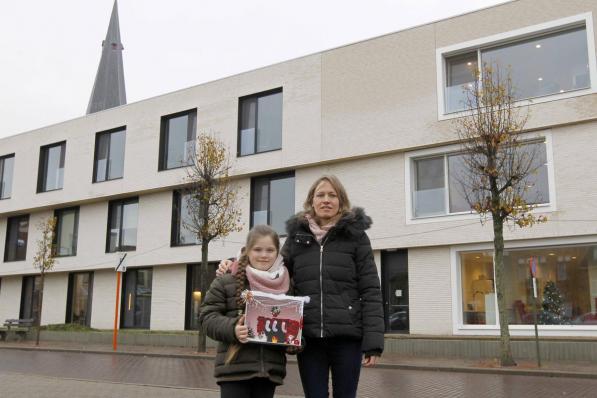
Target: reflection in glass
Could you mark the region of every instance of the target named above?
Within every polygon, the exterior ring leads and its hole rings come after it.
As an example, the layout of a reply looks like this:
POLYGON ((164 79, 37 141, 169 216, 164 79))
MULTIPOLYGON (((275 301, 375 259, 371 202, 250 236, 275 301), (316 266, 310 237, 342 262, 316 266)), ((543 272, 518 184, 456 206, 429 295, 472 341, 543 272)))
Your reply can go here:
POLYGON ((164 132, 163 130, 164 142, 161 143, 165 145, 164 152, 164 158, 162 161, 162 169, 169 169, 176 168, 188 165, 192 162, 192 158, 195 146, 196 128, 196 109, 181 115, 164 118, 163 124, 164 132))
MULTIPOLYGON (((532 285, 529 272, 529 262, 532 257, 537 261, 537 288, 539 306, 537 307, 539 323, 547 325, 597 325, 597 244, 564 246, 533 248, 507 249, 504 256, 505 294, 510 324, 532 325, 533 321, 534 302, 532 285)), ((494 317, 495 310, 491 301, 495 301, 493 290, 493 262, 492 251, 460 253, 463 317, 465 324, 496 324, 494 317), (491 313, 491 323, 488 317, 491 313)))
POLYGON ((466 109, 466 88, 472 88, 475 80, 475 75, 478 68, 478 53, 475 51, 469 53, 452 57, 446 59, 446 86, 445 90, 446 102, 446 112, 454 112, 466 109))
POLYGON ((273 150, 280 149, 282 144, 282 91, 274 93, 243 98, 240 100, 239 143, 239 155, 241 156, 273 150))
POLYGON ((279 234, 285 234, 285 221, 294 214, 294 198, 295 194, 294 187, 295 184, 294 175, 281 175, 255 178, 253 181, 252 196, 252 226, 263 224, 269 225, 279 234))
POLYGON ((11 197, 12 191, 13 170, 14 166, 14 155, 11 155, 0 158, 0 199, 6 199, 11 197))
POLYGON ((438 157, 421 159, 415 160, 414 165, 415 171, 414 202, 415 217, 429 216, 441 214, 445 214, 445 187, 444 164, 444 155, 438 157))
POLYGON ((78 208, 71 208, 69 209, 65 209, 57 210, 55 213, 57 220, 55 239, 56 239, 55 245, 56 255, 59 256, 71 256, 76 254, 77 240, 77 234, 78 208))
POLYGON ((54 145, 45 147, 42 148, 42 155, 40 160, 42 163, 41 188, 41 192, 59 189, 63 187, 64 166, 65 156, 65 150, 66 144, 64 143, 54 145))
POLYGON ((586 27, 546 35, 503 46, 482 51, 481 54, 482 62, 491 65, 496 65, 500 67, 502 76, 506 76, 509 68, 516 98, 521 99, 538 97, 581 89, 590 87, 590 79, 586 27))
POLYGON ((74 323, 90 327, 91 294, 92 278, 93 273, 86 272, 84 273, 75 273, 70 275, 70 281, 71 285, 70 288, 71 296, 70 300, 71 312, 68 320, 70 323, 74 323))
POLYGON ((138 198, 121 201, 115 201, 110 203, 109 219, 108 232, 109 230, 108 243, 108 252, 136 250, 138 210, 138 198))
POLYGON ((29 215, 17 216, 8 218, 7 223, 7 235, 4 260, 7 261, 21 261, 26 259, 27 244, 28 238, 28 231, 29 215))

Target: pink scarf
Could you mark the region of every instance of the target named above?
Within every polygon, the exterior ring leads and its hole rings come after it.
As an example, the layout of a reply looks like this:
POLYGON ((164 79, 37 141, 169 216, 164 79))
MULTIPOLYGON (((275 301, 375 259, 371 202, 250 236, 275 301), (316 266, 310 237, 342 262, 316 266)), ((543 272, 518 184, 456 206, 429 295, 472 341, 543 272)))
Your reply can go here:
POLYGON ((335 217, 327 225, 321 226, 317 223, 313 217, 308 214, 305 214, 305 217, 309 224, 309 228, 314 235, 317 241, 321 244, 322 240, 332 227, 336 224, 340 217, 335 217))
POLYGON ((282 257, 279 254, 273 265, 266 271, 259 270, 249 265, 246 268, 246 274, 251 290, 275 294, 286 294, 289 288, 289 276, 286 267, 284 266, 282 257))

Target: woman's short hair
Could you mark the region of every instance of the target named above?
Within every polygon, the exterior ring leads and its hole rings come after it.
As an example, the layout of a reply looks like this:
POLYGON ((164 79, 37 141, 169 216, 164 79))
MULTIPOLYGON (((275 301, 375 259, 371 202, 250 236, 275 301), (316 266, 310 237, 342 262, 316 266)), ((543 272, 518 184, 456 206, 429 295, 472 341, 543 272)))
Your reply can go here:
POLYGON ((321 182, 325 181, 329 183, 333 188, 338 196, 339 202, 339 213, 344 214, 350 211, 351 205, 346 191, 339 179, 333 175, 323 175, 316 180, 312 185, 309 190, 305 201, 303 205, 304 211, 312 216, 316 216, 312 205, 316 189, 321 182))

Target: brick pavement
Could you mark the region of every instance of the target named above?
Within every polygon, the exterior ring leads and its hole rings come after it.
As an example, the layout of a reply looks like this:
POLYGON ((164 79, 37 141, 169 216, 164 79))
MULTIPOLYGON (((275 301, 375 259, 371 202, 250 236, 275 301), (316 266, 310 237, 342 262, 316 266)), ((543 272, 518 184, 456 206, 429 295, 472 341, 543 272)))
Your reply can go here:
MULTIPOLYGON (((195 397, 217 397, 216 386, 213 380, 211 359, 163 356, 122 355, 35 350, 5 349, 0 349, 0 391, 12 388, 19 377, 31 378, 31 383, 17 383, 31 395, 5 395, 9 397, 26 396, 37 396, 35 391, 44 391, 43 397, 53 397, 54 390, 58 396, 85 397, 111 397, 115 396, 134 397, 168 396, 172 398, 189 396, 187 391, 192 391, 195 397), (72 395, 63 392, 72 390, 72 395)), ((453 398, 540 397, 544 398, 568 396, 575 397, 593 397, 597 388, 597 380, 577 378, 556 378, 502 374, 485 374, 458 372, 442 372, 388 368, 364 369, 359 389, 359 397, 453 398)), ((301 396, 301 389, 295 364, 290 364, 287 383, 277 391, 282 396, 301 396)))

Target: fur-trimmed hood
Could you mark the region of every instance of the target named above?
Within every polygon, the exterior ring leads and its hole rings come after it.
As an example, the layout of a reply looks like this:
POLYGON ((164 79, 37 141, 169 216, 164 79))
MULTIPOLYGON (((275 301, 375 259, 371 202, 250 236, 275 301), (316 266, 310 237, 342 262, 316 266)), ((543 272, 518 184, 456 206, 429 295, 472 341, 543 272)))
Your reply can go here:
MULTIPOLYGON (((348 235, 359 236, 372 225, 372 219, 366 215, 364 209, 360 207, 353 207, 350 211, 340 218, 340 219, 333 228, 338 235, 348 235)), ((286 229, 288 236, 292 236, 301 231, 309 231, 309 227, 307 219, 305 217, 305 212, 300 212, 286 221, 286 229)))

